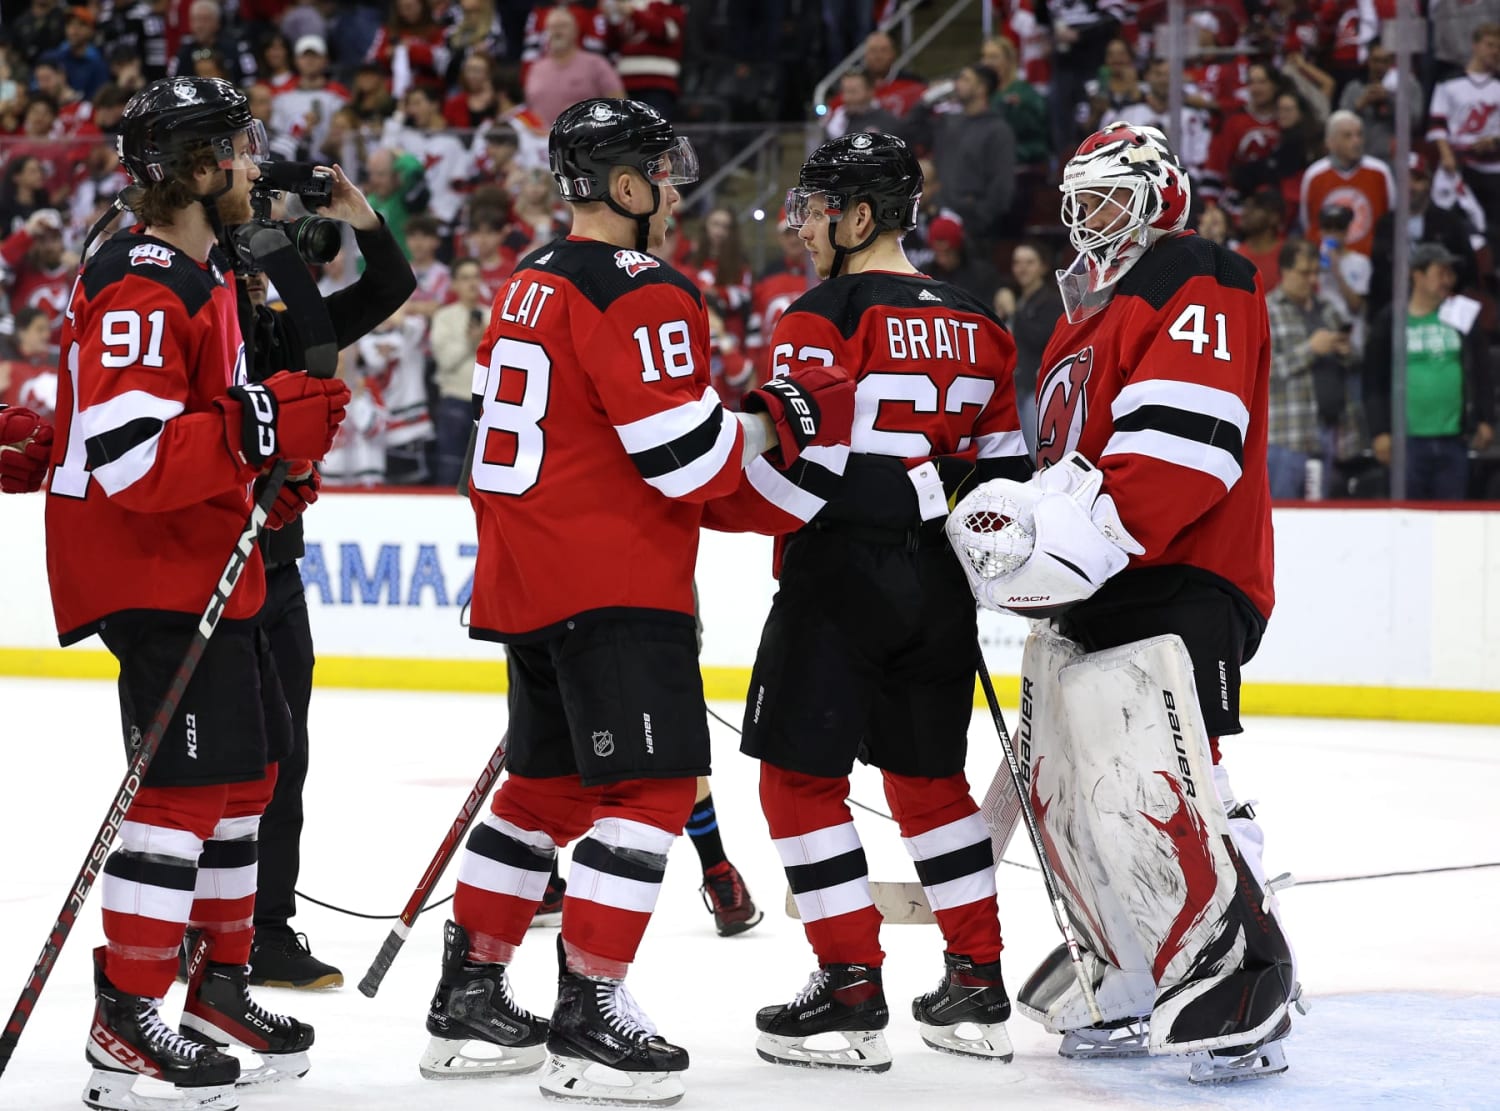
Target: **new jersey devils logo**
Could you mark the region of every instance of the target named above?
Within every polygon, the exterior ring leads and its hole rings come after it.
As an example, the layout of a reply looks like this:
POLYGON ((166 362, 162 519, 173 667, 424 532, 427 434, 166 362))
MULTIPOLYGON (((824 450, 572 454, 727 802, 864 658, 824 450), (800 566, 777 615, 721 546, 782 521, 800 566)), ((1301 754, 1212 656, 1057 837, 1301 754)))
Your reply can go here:
POLYGON ((1093 368, 1093 348, 1089 345, 1080 352, 1066 357, 1053 366, 1044 377, 1038 404, 1037 464, 1039 468, 1057 463, 1078 445, 1087 419, 1086 387, 1093 368))

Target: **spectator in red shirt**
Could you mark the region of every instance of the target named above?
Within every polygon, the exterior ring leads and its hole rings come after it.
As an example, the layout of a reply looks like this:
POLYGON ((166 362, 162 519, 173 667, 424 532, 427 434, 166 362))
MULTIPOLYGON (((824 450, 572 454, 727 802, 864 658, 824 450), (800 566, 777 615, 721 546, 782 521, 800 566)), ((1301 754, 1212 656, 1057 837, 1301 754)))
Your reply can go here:
POLYGON ((548 127, 564 109, 582 100, 598 97, 623 98, 625 93, 622 79, 608 60, 599 55, 579 49, 578 24, 570 9, 562 7, 550 10, 546 15, 547 53, 532 64, 525 80, 525 103, 548 127))
POLYGON ((716 207, 705 218, 685 265, 685 272, 699 287, 707 298, 718 299, 727 326, 740 340, 745 336, 753 279, 752 271, 746 262, 735 214, 728 208, 716 207))
POLYGON ((1245 108, 1228 116, 1220 126, 1210 145, 1201 192, 1207 202, 1220 204, 1232 214, 1239 210, 1239 198, 1233 185, 1235 171, 1269 157, 1281 142, 1282 134, 1276 116, 1276 99, 1280 89, 1269 66, 1258 63, 1249 66, 1247 88, 1249 99, 1245 108))
POLYGON ((1254 264, 1262 279, 1263 292, 1269 293, 1279 284, 1281 271, 1279 258, 1285 241, 1284 226, 1286 208, 1283 194, 1278 189, 1266 189, 1249 196, 1244 203, 1240 219, 1242 240, 1235 250, 1254 264))
POLYGON ((680 91, 680 76, 686 25, 686 13, 683 6, 670 0, 604 0, 602 9, 609 23, 611 44, 616 56, 616 65, 628 96, 652 106, 668 120, 674 120, 680 91))
POLYGON ((13 332, 9 335, 0 335, 0 403, 27 408, 49 420, 56 404, 56 381, 57 351, 52 341, 52 323, 43 309, 23 308, 15 313, 13 332))
POLYGON ((867 35, 863 59, 863 67, 873 83, 876 102, 897 118, 905 118, 919 102, 927 87, 927 81, 908 71, 894 69, 897 53, 894 39, 886 32, 877 30, 867 35))
POLYGON ((500 109, 493 78, 493 62, 489 56, 475 51, 460 65, 460 75, 457 89, 448 97, 443 106, 443 118, 453 127, 467 130, 480 127, 496 118, 500 109))
POLYGON ((11 274, 9 297, 13 311, 24 307, 37 308, 46 313, 52 325, 52 339, 56 341, 75 275, 76 258, 68 256, 64 249, 62 220, 56 209, 42 209, 32 214, 21 229, 0 242, 0 256, 11 274))
POLYGON ((504 214, 491 207, 476 207, 470 219, 469 242, 473 255, 480 263, 484 302, 489 302, 494 298, 514 270, 517 259, 515 253, 506 249, 503 244, 505 221, 504 214))
POLYGON ((433 17, 429 0, 395 0, 390 21, 379 31, 366 57, 391 75, 393 94, 400 98, 414 83, 438 90, 446 90, 444 79, 449 61, 445 30, 433 17))

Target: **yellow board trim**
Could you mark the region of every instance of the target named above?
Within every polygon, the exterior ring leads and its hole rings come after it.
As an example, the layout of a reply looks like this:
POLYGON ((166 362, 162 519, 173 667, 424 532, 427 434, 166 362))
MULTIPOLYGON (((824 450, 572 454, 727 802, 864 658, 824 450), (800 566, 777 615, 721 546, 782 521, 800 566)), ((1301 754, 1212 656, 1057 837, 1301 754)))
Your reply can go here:
MULTIPOLYGON (((1491 724, 1500 723, 1500 691, 1338 686, 1308 684, 1248 683, 1242 691, 1242 709, 1249 716, 1284 716, 1491 724)), ((498 660, 447 660, 319 656, 315 679, 321 687, 340 688, 503 693, 506 688, 505 665, 498 660)), ((119 671, 108 652, 78 649, 0 649, 0 676, 113 680, 119 671)), ((749 668, 707 667, 703 669, 705 696, 713 701, 736 701, 744 699, 750 678, 749 668)), ((1004 705, 1016 705, 1020 680, 1014 676, 995 676, 996 691, 1004 705)), ((984 706, 982 692, 976 686, 975 706, 984 706)))

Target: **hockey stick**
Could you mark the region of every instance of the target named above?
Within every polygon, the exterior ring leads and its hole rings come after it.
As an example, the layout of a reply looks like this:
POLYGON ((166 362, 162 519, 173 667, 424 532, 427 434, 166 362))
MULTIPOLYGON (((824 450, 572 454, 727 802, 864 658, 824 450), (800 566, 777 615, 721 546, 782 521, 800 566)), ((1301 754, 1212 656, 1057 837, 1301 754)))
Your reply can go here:
POLYGON ((137 794, 171 720, 238 583, 290 468, 288 461, 277 461, 256 501, 193 635, 192 641, 144 735, 59 914, 0 1039, 0 1075, 4 1071, 105 860, 137 794))
MULTIPOLYGON (((887 925, 928 925, 937 923, 921 884, 916 881, 869 881, 873 904, 887 925)), ((801 919, 792 890, 788 888, 785 900, 785 913, 790 918, 801 919)))
POLYGON ((1039 827, 1028 798, 1027 788, 988 670, 981 645, 976 641, 977 670, 1015 788, 1020 808, 1020 814, 1028 830, 1057 925, 1067 947, 1074 974, 1094 1022, 1102 1024, 1103 1018, 1083 963, 1080 949, 1070 923, 1066 907, 1061 897, 1051 865, 1047 858, 1039 827))
POLYGON ((410 933, 413 925, 472 822, 481 804, 488 796, 490 788, 505 766, 507 754, 507 738, 503 736, 432 858, 407 903, 358 987, 365 997, 374 998, 383 980, 410 933))

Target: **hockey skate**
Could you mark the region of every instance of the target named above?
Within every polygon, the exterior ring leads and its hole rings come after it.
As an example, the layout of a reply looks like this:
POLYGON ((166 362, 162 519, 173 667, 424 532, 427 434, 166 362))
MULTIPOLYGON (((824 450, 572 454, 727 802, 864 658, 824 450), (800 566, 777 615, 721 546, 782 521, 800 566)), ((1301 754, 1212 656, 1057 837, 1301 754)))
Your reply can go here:
POLYGON ((292 1018, 268 1011, 248 995, 248 967, 210 962, 203 958, 203 946, 199 946, 192 963, 188 994, 180 1025, 182 1034, 219 1048, 235 1045, 249 1049, 261 1059, 259 1066, 241 1071, 236 1083, 240 1089, 299 1078, 309 1072, 310 1064, 307 1053, 314 1041, 314 1027, 292 1018))
POLYGON ((726 860, 704 872, 704 883, 700 889, 706 906, 712 912, 718 936, 731 936, 749 930, 762 920, 764 912, 757 908, 740 874, 733 864, 726 860))
POLYGON ((421 1075, 428 1079, 473 1078, 524 1074, 540 1069, 546 1058, 547 1023, 519 1007, 513 999, 505 965, 470 963, 468 934, 460 925, 450 920, 445 927, 442 975, 431 1002, 426 1025, 432 1037, 418 1064, 421 1075))
POLYGON ((239 1106, 235 1085, 240 1073, 240 1062, 217 1049, 176 1033, 162 1021, 158 1009, 160 1001, 123 992, 108 981, 104 973, 104 946, 94 950, 96 1006, 85 1054, 93 1069, 82 1096, 85 1106, 104 1111, 232 1111, 239 1106), (143 1075, 176 1087, 176 1096, 137 1095, 132 1089, 143 1075))
POLYGON ((1000 961, 977 966, 969 957, 944 952, 945 974, 937 988, 912 1001, 912 1012, 919 1025, 923 1042, 935 1050, 1005 1062, 1013 1060, 1013 1049, 1005 1027, 1011 1008, 1002 979, 1000 961))
POLYGON ((543 1096, 554 1100, 598 1104, 667 1106, 679 1102, 685 1090, 679 1075, 690 1065, 687 1051, 664 1040, 620 980, 584 976, 568 971, 559 937, 560 985, 547 1039, 548 1069, 539 1087, 543 1096))
POLYGON ((882 1033, 890 1018, 883 993, 881 969, 859 964, 832 964, 819 967, 791 1003, 762 1008, 756 1015, 756 1025, 761 1032, 755 1047, 760 1058, 776 1064, 883 1072, 891 1067, 891 1056, 882 1033), (821 1035, 833 1035, 844 1044, 825 1048, 808 1043, 821 1035))
POLYGON ((1291 1031, 1291 1021, 1288 1015, 1268 1039, 1258 1045, 1234 1047, 1191 1056, 1189 1078, 1194 1084, 1220 1084, 1277 1075, 1286 1072, 1288 1067, 1282 1043, 1291 1031))
POLYGON ((1084 947, 1082 951, 1084 966, 1104 1022, 1091 1024, 1086 1002, 1076 979, 1067 945, 1059 945, 1047 956, 1019 990, 1016 1007, 1028 1017, 1040 1022, 1049 1032, 1062 1034, 1059 1055, 1071 1059, 1114 1059, 1144 1057, 1148 1054, 1149 1027, 1148 1018, 1157 991, 1150 974, 1123 971, 1084 947))

